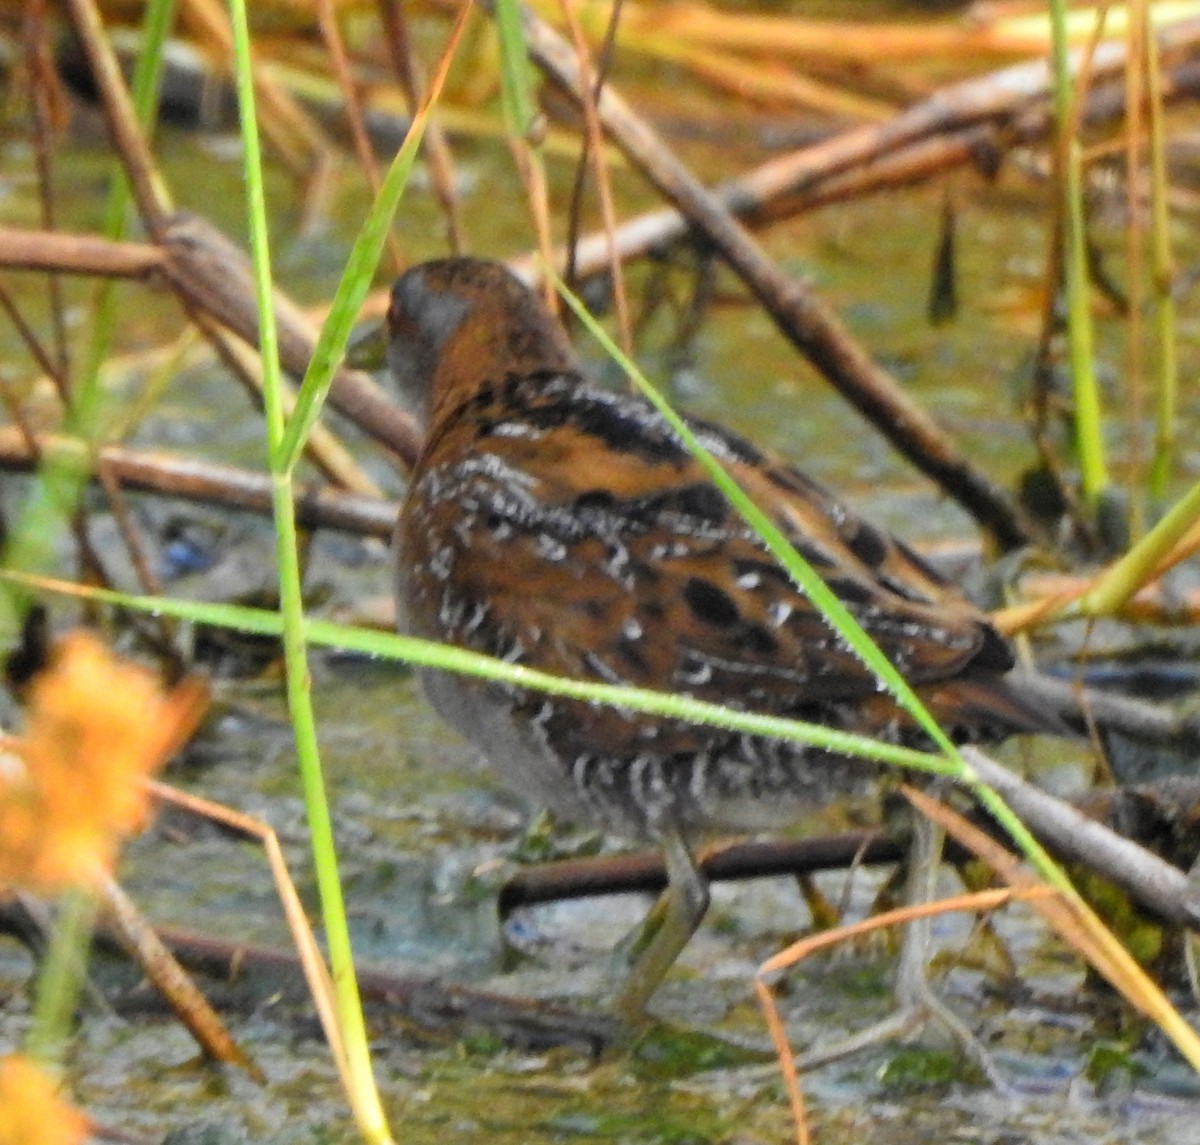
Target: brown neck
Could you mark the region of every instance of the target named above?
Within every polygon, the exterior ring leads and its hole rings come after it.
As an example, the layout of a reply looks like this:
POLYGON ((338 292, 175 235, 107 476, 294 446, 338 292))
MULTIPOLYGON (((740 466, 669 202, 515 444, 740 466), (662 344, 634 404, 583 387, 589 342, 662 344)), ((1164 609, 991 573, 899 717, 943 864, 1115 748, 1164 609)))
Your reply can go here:
POLYGON ((544 371, 572 372, 578 370, 578 359, 566 333, 554 318, 529 297, 516 299, 476 298, 464 319, 442 347, 432 381, 429 423, 432 428, 440 419, 458 408, 484 383, 498 381, 510 375, 522 375, 544 371))

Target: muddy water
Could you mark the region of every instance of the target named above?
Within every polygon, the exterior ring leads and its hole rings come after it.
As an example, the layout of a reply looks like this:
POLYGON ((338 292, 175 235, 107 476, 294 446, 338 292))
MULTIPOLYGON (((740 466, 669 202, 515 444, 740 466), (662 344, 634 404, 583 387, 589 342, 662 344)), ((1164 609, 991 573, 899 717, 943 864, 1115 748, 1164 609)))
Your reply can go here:
MULTIPOLYGON (((494 888, 521 848, 528 813, 427 709, 413 679, 398 668, 324 655, 315 662, 314 686, 356 948, 365 963, 399 973, 429 971, 499 991, 593 1005, 614 982, 608 951, 637 923, 647 904, 636 897, 543 908, 521 919, 523 937, 543 958, 513 958, 494 914, 494 888)), ((950 967, 938 988, 991 1049, 1014 1085, 1005 1094, 980 1084, 935 1034, 904 1053, 885 1045, 807 1078, 821 1142, 1198 1142, 1194 1082, 1159 1042, 1086 984, 1080 967, 1027 913, 1014 908, 995 921, 1021 972, 1012 982, 966 964, 950 967), (1133 1051, 1100 1082, 1085 1073, 1098 1047, 1133 1051)), ((996 188, 958 177, 961 315, 953 325, 931 328, 924 314, 943 191, 919 190, 826 211, 776 229, 766 240, 773 253, 836 305, 859 337, 946 423, 978 462, 1007 484, 1033 457, 1014 410, 1032 345, 1044 234, 1037 189, 1010 175, 996 188)), ((692 1051, 667 1034, 624 1061, 597 1066, 571 1051, 520 1052, 485 1036, 430 1035, 375 1014, 377 1071, 399 1138, 410 1141, 621 1142, 781 1141, 789 1135, 789 1116, 775 1072, 757 1057, 692 1051)), ((96 979, 122 999, 116 1012, 90 1004, 68 1062, 72 1092, 100 1123, 180 1141, 336 1142, 356 1139, 308 1007, 296 998, 211 982, 238 1036, 269 1077, 265 1087, 199 1063, 188 1037, 155 1010, 124 968, 100 958, 96 979)), ((972 536, 969 523, 852 417, 724 275, 717 276, 718 303, 684 347, 669 316, 649 324, 641 356, 681 403, 787 453, 889 526, 917 542, 972 536)), ((237 941, 288 944, 264 859, 252 848, 168 818, 128 849, 126 885, 151 918, 237 941)), ((718 888, 714 911, 655 1004, 672 1023, 762 1045, 765 1033, 750 992, 755 966, 808 926, 807 908, 792 881, 718 888)), ((315 903, 287 720, 276 682, 235 678, 219 684, 217 715, 175 779, 183 787, 266 819, 279 831, 306 902, 315 903)), ((806 1049, 886 1016, 892 953, 872 944, 811 961, 788 977, 782 1003, 793 1044, 806 1049)), ((137 436, 140 442, 253 465, 260 451, 258 421, 219 372, 201 362, 181 371, 137 436)), ((278 277, 302 299, 328 295, 362 206, 348 176, 326 224, 301 237, 302 204, 284 176, 272 177, 278 277)), ((166 131, 160 149, 182 205, 205 209, 234 234, 241 234, 239 157, 228 141, 166 131)), ((239 585, 269 566, 269 539, 261 523, 138 500, 138 510, 151 532, 178 514, 217 544, 216 585, 239 585)), ((388 597, 389 553, 377 544, 325 537, 312 564, 328 612, 388 597)), ((465 204, 476 251, 513 254, 529 241, 522 217, 502 218, 486 188, 509 176, 500 149, 464 146, 465 204)), ((0 942, 0 1049, 19 1038, 27 1016, 28 955, 5 939, 0 942)), ((179 325, 171 305, 129 286, 121 336, 129 348, 159 341, 179 325)), ((418 192, 401 209, 401 229, 414 259, 440 253, 432 203, 418 192)), ((80 142, 64 158, 77 186, 96 185, 104 154, 80 142)), ((67 199, 64 226, 95 227, 98 195, 67 199)), ((861 872, 848 895, 851 914, 866 912, 882 876, 861 872)), ((10 142, 4 178, 27 187, 29 155, 10 142)), ((939 923, 939 940, 955 951, 967 944, 970 927, 954 919, 939 923)), ((27 199, 0 201, 4 223, 30 223, 27 199)), ((822 827, 869 819, 871 807, 835 808, 822 827)), ((617 846, 565 830, 555 838, 562 849, 617 846)), ((1120 373, 1120 354, 1102 337, 1103 368, 1120 373)), ((843 897, 843 876, 819 880, 833 902, 843 897)), ((136 373, 117 379, 117 394, 129 395, 141 379, 136 373)), ((377 459, 372 468, 397 493, 401 485, 377 459)), ((6 506, 20 482, 3 478, 6 506)))

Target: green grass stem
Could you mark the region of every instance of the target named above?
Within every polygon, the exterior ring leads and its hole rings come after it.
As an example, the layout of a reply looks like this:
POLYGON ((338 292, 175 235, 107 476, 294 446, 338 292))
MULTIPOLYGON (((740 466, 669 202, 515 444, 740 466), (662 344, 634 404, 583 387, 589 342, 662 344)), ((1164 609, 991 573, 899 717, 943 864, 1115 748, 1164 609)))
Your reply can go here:
POLYGON ((48 946, 40 967, 37 981, 31 1027, 25 1044, 29 1054, 47 1068, 57 1071, 70 1034, 73 1017, 82 989, 93 927, 98 909, 97 899, 89 889, 75 888, 62 894, 48 946))
POLYGON ((509 133, 520 140, 530 141, 539 117, 539 111, 536 96, 536 77, 525 46, 521 22, 520 6, 517 0, 495 0, 494 17, 500 44, 501 95, 504 117, 509 133))
POLYGON ((1151 199, 1151 262, 1155 339, 1157 346, 1158 399, 1156 404, 1154 446, 1149 477, 1150 494, 1161 504, 1167 496, 1169 480, 1174 463, 1177 431, 1178 378, 1177 328, 1174 289, 1175 270, 1170 238, 1170 223, 1168 209, 1169 178, 1166 167, 1165 108, 1157 37, 1149 33, 1144 39, 1146 54, 1146 73, 1149 99, 1151 199))
MULTIPOLYGON (((789 718, 753 713, 672 693, 561 677, 468 650, 423 639, 305 617, 303 621, 304 638, 310 645, 334 648, 426 668, 448 671, 590 703, 605 704, 655 715, 805 743, 885 764, 941 775, 956 776, 943 755, 907 748, 789 718)), ((114 607, 262 636, 283 637, 285 620, 278 612, 236 605, 136 595, 0 570, 0 578, 45 591, 62 593, 114 607)))
MULTIPOLYGON (((749 734, 791 740, 897 767, 953 778, 971 789, 1047 881, 1065 893, 1076 895, 1068 880, 1002 800, 960 757, 954 763, 943 754, 924 752, 788 718, 748 712, 671 693, 563 678, 460 648, 415 638, 303 617, 303 633, 309 644, 338 648, 422 667, 450 671, 592 703, 602 703, 645 713, 721 727, 749 734)), ((282 637, 285 623, 279 613, 236 605, 139 596, 0 569, 0 580, 16 582, 30 589, 64 594, 145 613, 260 635, 282 637)))
POLYGON ((1152 578, 1161 562, 1183 536, 1200 518, 1200 482, 1197 482, 1134 547, 1108 569, 1097 584, 1067 614, 1100 617, 1112 615, 1152 578))
POLYGON ((1066 0, 1051 0, 1052 54, 1055 108, 1061 161, 1065 248, 1063 260, 1068 316, 1068 339, 1075 409, 1075 436, 1081 474, 1081 490, 1085 504, 1094 510, 1108 485, 1099 390, 1094 369, 1094 345, 1087 260, 1080 145, 1074 135, 1073 92, 1066 21, 1066 0))
POLYGON ((291 472, 276 468, 284 437, 283 386, 275 323, 266 207, 256 115, 249 32, 245 0, 230 0, 236 68, 236 82, 244 155, 247 204, 258 316, 268 459, 272 466, 272 489, 287 695, 309 828, 316 879, 320 897, 338 1017, 347 1059, 338 1066, 347 1082, 348 1098, 361 1135, 372 1145, 386 1145, 392 1140, 374 1079, 337 862, 332 823, 322 769, 312 703, 291 472))

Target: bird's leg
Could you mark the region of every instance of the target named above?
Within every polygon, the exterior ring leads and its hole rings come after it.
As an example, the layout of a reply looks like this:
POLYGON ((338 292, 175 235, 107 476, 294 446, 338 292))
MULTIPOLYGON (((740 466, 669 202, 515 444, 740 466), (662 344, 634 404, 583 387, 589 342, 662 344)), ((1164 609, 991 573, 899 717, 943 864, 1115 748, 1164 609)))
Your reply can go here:
MULTIPOLYGON (((906 926, 897 966, 895 989, 896 1000, 900 1009, 919 1010, 934 1000, 926 973, 932 942, 932 916, 914 918, 906 926)), ((944 843, 944 830, 922 815, 917 813, 913 818, 913 835, 909 847, 907 884, 905 902, 909 907, 934 901, 937 893, 936 881, 944 843)))
MULTIPOLYGON (((933 998, 925 972, 932 932, 929 918, 918 918, 906 924, 893 991, 895 1007, 888 1016, 866 1028, 833 1043, 814 1047, 800 1057, 797 1064, 805 1070, 852 1055, 883 1042, 905 1037, 918 1028, 928 1013, 924 1003, 933 998)), ((936 877, 942 842, 942 831, 923 816, 916 815, 908 854, 905 902, 909 906, 933 900, 936 877)))
MULTIPOLYGON (((932 943, 933 915, 908 922, 898 963, 895 991, 899 1012, 934 1021, 943 1028, 997 1089, 1007 1089, 1008 1085, 985 1048, 958 1015, 935 994, 929 984, 927 971, 932 943)), ((909 905, 934 902, 937 893, 936 881, 945 839, 945 831, 922 814, 916 814, 909 858, 909 880, 907 898, 909 905)))
MULTIPOLYGON (((1007 1085, 988 1052, 959 1017, 935 995, 928 982, 927 971, 932 935, 932 915, 907 922, 898 962, 894 992, 897 1009, 887 1018, 829 1047, 821 1047, 804 1055, 797 1063, 804 1069, 852 1054, 883 1041, 906 1036, 930 1019, 939 1024, 998 1089, 1006 1089, 1007 1085)), ((912 841, 909 848, 906 902, 910 907, 931 902, 936 898, 936 881, 944 839, 944 830, 919 813, 914 817, 912 841)))
POLYGON ((710 901, 709 887, 681 834, 673 828, 663 835, 662 842, 669 883, 648 916, 632 948, 633 965, 613 1004, 616 1014, 632 1024, 639 1024, 645 1020, 645 1006, 703 919, 710 901))

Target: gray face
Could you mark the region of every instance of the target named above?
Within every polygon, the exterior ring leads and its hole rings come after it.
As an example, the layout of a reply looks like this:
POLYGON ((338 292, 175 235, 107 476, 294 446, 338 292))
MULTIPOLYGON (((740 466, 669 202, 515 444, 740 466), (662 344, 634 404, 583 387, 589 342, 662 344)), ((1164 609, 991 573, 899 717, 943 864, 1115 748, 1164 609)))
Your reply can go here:
POLYGON ((465 298, 430 287, 424 268, 417 267, 407 272, 394 285, 387 319, 388 337, 387 363, 398 388, 400 402, 423 426, 427 426, 432 375, 443 347, 468 314, 471 305, 465 298))

